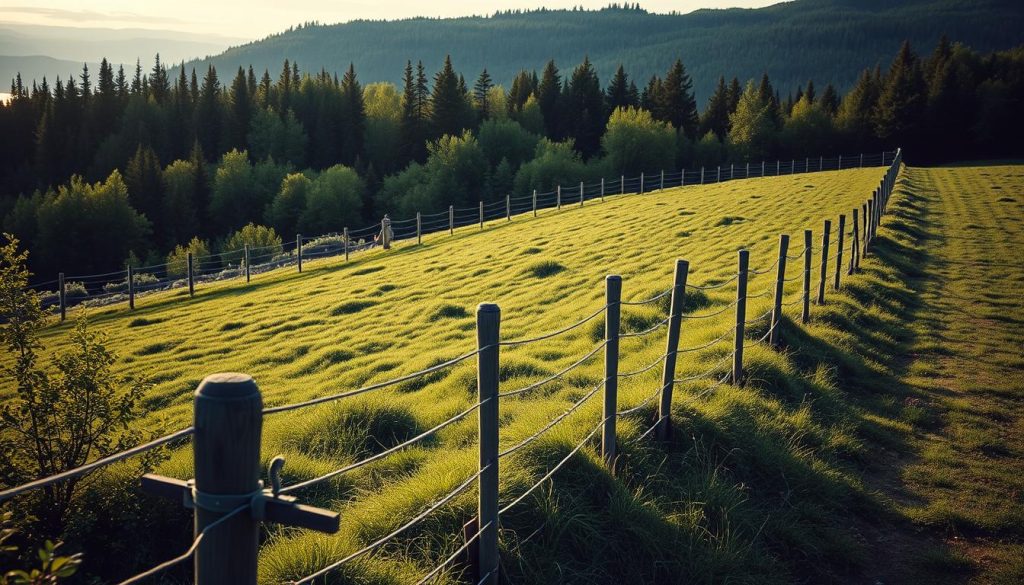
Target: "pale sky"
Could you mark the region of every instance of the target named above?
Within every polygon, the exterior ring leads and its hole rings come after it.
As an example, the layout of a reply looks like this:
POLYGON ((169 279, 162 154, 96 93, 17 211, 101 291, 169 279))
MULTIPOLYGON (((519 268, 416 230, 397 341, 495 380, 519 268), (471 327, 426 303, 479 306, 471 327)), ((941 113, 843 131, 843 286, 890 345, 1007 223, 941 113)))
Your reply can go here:
MULTIPOLYGON (((496 10, 533 8, 544 6, 551 8, 569 8, 580 5, 592 10, 608 5, 612 0, 549 0, 542 2, 523 0, 482 1, 477 0, 172 0, 0 0, 0 23, 88 27, 169 29, 192 33, 212 34, 241 39, 256 39, 282 30, 292 25, 313 20, 328 24, 358 19, 396 19, 417 16, 441 17, 491 14, 496 10)), ((640 2, 641 6, 652 12, 689 12, 699 8, 760 7, 777 3, 782 0, 649 0, 640 2)))

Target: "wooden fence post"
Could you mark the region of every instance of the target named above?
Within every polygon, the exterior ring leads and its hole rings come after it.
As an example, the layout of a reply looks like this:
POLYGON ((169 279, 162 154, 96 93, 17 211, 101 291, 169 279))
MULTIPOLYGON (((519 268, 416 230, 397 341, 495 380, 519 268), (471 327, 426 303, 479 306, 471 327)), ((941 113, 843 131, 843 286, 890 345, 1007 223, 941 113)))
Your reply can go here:
POLYGON ((704 166, 701 167, 700 176, 700 183, 702 186, 705 182, 705 170, 704 166))
POLYGON ((244 244, 243 251, 243 259, 245 267, 245 277, 247 283, 251 282, 251 272, 250 253, 248 244, 244 244))
MULTIPOLYGON (((260 453, 262 422, 262 401, 260 391, 252 378, 244 374, 230 373, 207 376, 200 384, 194 395, 194 426, 193 443, 196 505, 194 531, 196 537, 208 525, 220 519, 239 505, 248 504, 252 494, 260 489, 260 453)), ((220 583, 255 584, 257 580, 257 564, 260 524, 248 513, 240 513, 227 520, 204 536, 195 554, 195 584, 210 585, 220 583)))
POLYGON ((561 187, 559 184, 556 188, 556 209, 559 210, 561 209, 561 187))
POLYGON ((853 225, 851 258, 850 259, 848 273, 849 275, 853 275, 859 263, 859 236, 858 215, 858 211, 855 207, 852 211, 853 225))
POLYGON ((744 178, 749 178, 749 169, 750 165, 748 161, 746 164, 745 170, 745 174, 744 178))
POLYGON ((67 306, 66 297, 66 292, 65 277, 63 272, 58 273, 58 296, 60 319, 61 323, 66 320, 66 310, 67 306))
POLYGON ((422 225, 421 212, 417 212, 416 217, 416 228, 417 244, 422 244, 422 225))
POLYGON ((819 156, 819 172, 823 170, 823 156, 819 156))
POLYGON ((664 189, 664 170, 660 170, 660 176, 659 191, 664 189))
POLYGON ((809 157, 806 157, 805 160, 805 168, 804 172, 807 173, 811 172, 810 171, 809 160, 810 160, 809 157))
POLYGON ((450 204, 449 209, 449 229, 450 235, 453 235, 454 229, 454 206, 450 204))
POLYGON ((804 267, 802 289, 802 304, 801 321, 805 324, 809 322, 810 300, 810 290, 812 263, 812 230, 804 230, 804 267))
POLYGON ((135 310, 135 298, 134 275, 133 267, 129 264, 127 267, 127 284, 129 308, 131 310, 135 310))
POLYGON ((499 455, 499 399, 498 394, 499 374, 500 309, 497 304, 483 303, 477 309, 478 373, 478 400, 479 470, 478 519, 480 530, 478 555, 481 575, 490 575, 483 583, 496 585, 498 581, 498 539, 499 455))
POLYGON ((579 185, 579 189, 580 197, 579 206, 582 207, 584 206, 584 183, 582 180, 579 185))
POLYGON ((765 162, 766 161, 762 160, 761 171, 761 177, 764 177, 765 175, 765 162))
POLYGON ((538 190, 534 189, 532 195, 532 208, 533 216, 536 217, 537 215, 537 191, 538 190))
POLYGON ((624 192, 624 184, 625 186, 624 179, 624 175, 620 175, 620 195, 625 193, 624 192))
POLYGON ((349 262, 350 244, 349 230, 347 226, 343 230, 344 249, 345 257, 345 261, 349 262))
POLYGON ((681 175, 680 180, 680 186, 683 187, 685 186, 685 177, 686 171, 685 166, 680 172, 681 175))
POLYGON ((190 297, 194 297, 194 280, 193 257, 193 253, 188 251, 187 258, 187 276, 189 295, 190 297))
POLYGON ((834 288, 836 291, 840 290, 841 282, 841 276, 843 260, 843 252, 845 224, 846 214, 840 214, 839 219, 837 239, 837 246, 836 265, 834 281, 834 288))
POLYGON ((510 195, 506 194, 506 217, 507 221, 511 221, 511 208, 510 195))
POLYGON ((784 293, 785 274, 789 241, 789 236, 785 234, 781 234, 779 242, 779 253, 777 267, 777 276, 774 294, 774 304, 771 318, 769 336, 769 342, 771 346, 776 348, 780 346, 781 337, 782 298, 784 293))
POLYGON ((673 394, 681 320, 684 305, 685 291, 688 272, 688 261, 676 259, 670 307, 666 348, 666 355, 663 368, 661 398, 659 406, 659 420, 657 432, 657 437, 662 440, 668 439, 672 433, 671 412, 672 394, 673 394))
POLYGON ((734 348, 731 380, 734 385, 741 385, 743 381, 743 349, 745 334, 745 324, 749 251, 743 248, 738 254, 738 267, 736 313, 734 348))
POLYGON ((479 202, 479 227, 482 231, 484 222, 484 204, 481 199, 479 202))
POLYGON ((863 153, 860 153, 859 158, 859 167, 862 168, 863 166, 863 157, 864 157, 863 153))
POLYGON ((864 233, 864 254, 867 255, 870 247, 872 237, 871 230, 871 223, 873 216, 873 201, 869 198, 865 203, 865 207, 864 222, 865 226, 864 233))
POLYGON ((721 165, 718 165, 716 175, 716 183, 717 183, 721 182, 721 165))
POLYGON ((621 277, 617 275, 608 275, 606 279, 605 340, 605 370, 603 415, 601 452, 604 463, 613 471, 616 454, 617 385, 618 375, 620 321, 621 277))
POLYGON ((302 263, 303 259, 302 254, 302 238, 301 234, 297 234, 296 238, 297 260, 297 269, 300 274, 302 271, 302 263))
POLYGON ((605 178, 602 177, 600 183, 600 199, 603 203, 604 200, 605 192, 605 178))
POLYGON ((777 159, 777 163, 776 174, 777 176, 781 174, 780 169, 780 160, 777 159))
POLYGON ((641 172, 640 177, 640 182, 639 193, 643 195, 644 191, 645 176, 643 172, 641 172))
POLYGON ((734 173, 735 167, 734 163, 730 163, 730 171, 729 180, 733 180, 734 178, 734 173))
POLYGON ((822 237, 822 254, 816 304, 821 305, 825 304, 825 282, 827 278, 828 260, 831 224, 831 220, 825 220, 822 237))
POLYGON ((795 159, 791 160, 791 173, 789 174, 795 174, 795 159))

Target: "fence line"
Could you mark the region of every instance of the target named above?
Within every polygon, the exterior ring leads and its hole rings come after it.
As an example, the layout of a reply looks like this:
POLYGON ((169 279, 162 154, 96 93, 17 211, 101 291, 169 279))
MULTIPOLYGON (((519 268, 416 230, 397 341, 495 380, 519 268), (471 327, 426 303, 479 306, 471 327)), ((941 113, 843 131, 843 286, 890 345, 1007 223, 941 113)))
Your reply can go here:
MULTIPOLYGON (((186 288, 193 298, 198 284, 214 283, 241 278, 250 284, 252 276, 280 268, 295 267, 301 274, 303 261, 344 256, 346 263, 352 253, 370 250, 379 244, 373 239, 382 229, 381 223, 314 236, 297 235, 294 241, 287 241, 280 244, 193 257, 190 253, 183 269, 167 263, 135 268, 130 278, 128 269, 88 275, 67 275, 60 273, 57 279, 29 285, 31 289, 46 293, 43 299, 44 307, 53 309, 64 321, 68 307, 80 304, 103 307, 122 302, 135 311, 139 295, 186 288), (44 290, 55 283, 59 286, 56 292, 44 290)), ((454 229, 477 224, 481 230, 486 222, 501 219, 511 221, 513 215, 535 214, 540 209, 560 209, 564 204, 579 203, 613 194, 643 194, 664 189, 798 173, 807 173, 884 165, 898 156, 898 152, 883 151, 875 154, 845 157, 860 162, 843 166, 843 156, 817 159, 806 158, 802 167, 799 160, 777 162, 774 174, 770 164, 740 166, 723 179, 720 172, 715 181, 704 181, 704 169, 648 173, 648 185, 644 184, 644 173, 634 178, 620 177, 618 193, 603 178, 599 182, 557 186, 553 191, 514 198, 506 196, 489 203, 481 201, 474 207, 462 208, 450 206, 448 212, 418 213, 412 218, 390 220, 394 238, 389 243, 412 240, 421 245, 423 235, 448 231, 454 236, 454 229), (513 210, 512 201, 532 199, 531 207, 513 210), (422 220, 429 217, 441 218, 427 222, 422 220), (650 189, 652 181, 658 187, 650 189)))
MULTIPOLYGON (((196 511, 195 538, 185 553, 127 580, 131 584, 193 557, 198 585, 213 585, 229 574, 235 583, 255 583, 257 546, 259 522, 271 522, 329 532, 339 530, 339 514, 301 505, 289 494, 386 457, 478 412, 480 461, 477 472, 385 536, 293 583, 309 583, 358 557, 371 553, 478 483, 478 531, 420 582, 426 582, 475 545, 477 549, 474 581, 496 585, 499 573, 497 530, 501 516, 546 482, 601 431, 601 455, 607 464, 615 466, 616 419, 639 413, 660 395, 663 400, 652 425, 635 440, 641 441, 660 428, 659 438, 665 438, 671 428, 671 385, 703 381, 724 368, 728 371, 699 393, 686 395, 683 400, 696 400, 726 383, 743 384, 743 349, 771 339, 770 348, 781 338, 784 284, 795 279, 785 277, 788 237, 782 235, 778 258, 764 269, 749 269, 749 251, 740 249, 737 275, 721 283, 689 286, 684 279, 689 264, 678 260, 674 287, 642 301, 621 301, 621 277, 606 278, 606 305, 571 326, 528 339, 501 341, 499 333, 500 311, 496 305, 481 304, 477 313, 478 349, 430 367, 386 381, 291 404, 263 409, 261 394, 252 379, 243 374, 217 374, 204 379, 195 395, 195 425, 77 468, 0 492, 0 501, 82 475, 187 436, 192 436, 197 478, 190 482, 146 474, 142 488, 157 495, 182 499, 196 511), (243 468, 258 470, 260 463, 259 430, 266 415, 300 409, 390 387, 456 365, 476 355, 479 398, 473 405, 422 433, 387 450, 306 481, 282 487, 280 473, 285 460, 275 457, 269 471, 271 488, 265 489, 256 475, 242 482, 223 461, 241 462, 243 468), (604 348, 605 376, 586 394, 531 435, 503 451, 499 449, 498 401, 502 398, 527 392, 578 368, 604 348), (499 460, 528 446, 579 409, 603 388, 605 409, 599 423, 556 464, 511 502, 499 507, 499 460), (527 345, 562 335, 601 315, 605 315, 605 339, 581 359, 557 373, 516 391, 499 392, 500 347, 527 345), (668 324, 667 349, 652 363, 637 371, 618 374, 618 340, 651 333, 668 324), (735 308, 735 324, 710 342, 681 350, 673 344, 682 321, 720 315, 735 308), (668 317, 653 327, 632 334, 619 332, 620 305, 647 305, 672 293, 668 317), (649 371, 664 362, 662 381, 653 394, 636 405, 620 411, 617 404, 617 380, 649 371), (685 289, 704 290, 722 288, 735 282, 736 300, 717 313, 698 315, 682 315, 685 289), (674 355, 708 349, 727 340, 735 334, 735 348, 704 373, 677 378, 674 355), (772 308, 752 319, 746 317, 747 301, 766 297, 763 293, 747 294, 748 276, 770 272, 777 267, 772 308), (770 319, 768 330, 758 340, 747 338, 745 327, 770 319), (246 522, 226 522, 241 515, 251 512, 246 522), (234 490, 223 491, 226 484, 235 484, 234 490)), ((868 251, 889 201, 902 160, 899 149, 870 200, 860 236, 855 222, 849 249, 868 251)), ((825 279, 835 278, 835 288, 840 287, 840 268, 833 277, 827 270, 829 222, 825 222, 817 305, 825 304, 825 279)), ((808 307, 811 255, 811 232, 806 230, 804 250, 792 259, 805 258, 801 296, 805 313, 808 307)), ((850 255, 851 272, 860 270, 860 255, 850 255)), ((845 224, 840 220, 839 237, 844 237, 845 224)))

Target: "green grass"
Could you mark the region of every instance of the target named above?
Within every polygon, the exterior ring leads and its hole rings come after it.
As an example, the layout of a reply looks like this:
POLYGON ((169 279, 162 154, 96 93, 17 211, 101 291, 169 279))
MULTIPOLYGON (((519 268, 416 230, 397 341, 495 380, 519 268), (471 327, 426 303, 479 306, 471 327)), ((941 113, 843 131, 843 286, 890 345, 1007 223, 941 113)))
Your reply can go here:
MULTIPOLYGON (((880 580, 902 582, 992 575, 993 583, 1019 570, 1021 458, 1019 288, 1024 276, 1012 267, 980 306, 965 289, 956 291, 990 328, 981 352, 967 322, 956 336, 947 333, 946 312, 932 298, 953 304, 950 261, 964 254, 932 240, 945 230, 964 236, 966 222, 980 226, 970 249, 980 259, 1008 261, 1020 243, 1021 204, 995 201, 1020 184, 1021 166, 928 171, 914 169, 905 174, 863 273, 846 278, 805 327, 787 313, 783 351, 755 345, 746 353, 747 386, 721 386, 699 399, 710 379, 680 385, 675 394, 673 439, 665 444, 632 441, 654 421, 653 406, 619 421, 621 455, 614 477, 601 464, 594 439, 549 482, 501 518, 502 569, 510 583, 714 582, 771 583, 880 580), (969 529, 978 536, 969 547, 959 547, 969 529), (978 561, 979 546, 995 561, 978 561), (971 486, 982 477, 992 486, 971 486)), ((156 376, 143 425, 168 429, 188 424, 197 379, 208 372, 241 371, 254 375, 269 406, 306 399, 423 369, 474 348, 473 308, 484 300, 501 305, 503 339, 530 337, 574 322, 604 304, 604 275, 622 274, 624 299, 647 298, 669 287, 675 257, 690 260, 692 284, 725 282, 735 271, 736 251, 747 247, 755 270, 772 264, 779 233, 820 232, 822 221, 857 208, 878 182, 880 168, 816 174, 810 190, 805 176, 788 176, 661 191, 486 226, 427 236, 423 243, 342 260, 307 261, 302 275, 282 270, 260 276, 249 285, 236 281, 200 287, 194 300, 166 294, 142 297, 135 313, 110 308, 89 315, 125 359, 124 370, 156 376)), ((468 477, 476 468, 476 421, 471 417, 445 429, 431 440, 299 494, 303 501, 340 510, 343 530, 334 537, 270 527, 260 555, 261 581, 271 584, 310 573, 392 530, 468 477)), ((467 408, 476 399, 473 360, 413 383, 292 414, 267 417, 264 432, 263 459, 284 454, 286 483, 307 479, 386 448, 467 408)), ((338 572, 330 583, 413 583, 461 544, 461 527, 476 511, 472 488, 391 544, 338 572)), ((561 413, 602 379, 601 357, 597 356, 562 380, 501 403, 501 446, 516 444, 561 413)), ((601 418, 597 396, 530 446, 501 462, 501 501, 514 499, 581 440, 601 418)), ((516 389, 570 365, 594 346, 604 327, 598 319, 558 339, 502 351, 501 389, 516 389)), ((640 369, 662 353, 665 339, 660 334, 622 341, 620 372, 640 369)), ((684 322, 681 348, 707 344, 729 328, 730 310, 718 317, 684 322)), ((731 348, 727 341, 680 358, 677 376, 701 373, 718 364, 731 348)), ((620 384, 620 409, 640 403, 658 387, 660 367, 620 384)), ((687 298, 686 311, 708 313, 724 308, 736 293, 728 286, 687 298)), ((662 319, 668 300, 654 307, 623 307, 623 329, 635 332, 662 319)), ((191 478, 190 452, 180 448, 159 469, 174 477, 191 478)), ((181 549, 188 541, 188 523, 163 521, 181 549)), ((750 295, 769 290, 774 274, 751 278, 750 295)), ((59 347, 66 325, 47 331, 47 348, 59 347)), ((770 306, 767 297, 749 302, 749 318, 770 306)), ((786 302, 797 298, 799 282, 787 284, 786 302)), ((171 546, 138 561, 164 559, 171 546)), ((457 582, 457 570, 441 581, 457 582)))

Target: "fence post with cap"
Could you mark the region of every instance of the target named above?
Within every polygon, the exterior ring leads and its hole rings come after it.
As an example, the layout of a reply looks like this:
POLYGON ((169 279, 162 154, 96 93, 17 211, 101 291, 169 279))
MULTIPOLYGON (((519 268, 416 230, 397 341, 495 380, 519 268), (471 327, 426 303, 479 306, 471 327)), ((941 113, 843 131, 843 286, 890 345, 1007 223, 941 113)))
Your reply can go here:
POLYGON ((785 276, 789 239, 789 235, 781 234, 779 241, 779 253, 777 265, 777 275, 774 294, 774 303, 771 318, 769 334, 769 344, 773 347, 779 347, 781 340, 782 299, 784 292, 785 276))
POLYGON ((837 238, 837 246, 836 265, 834 279, 834 289, 838 291, 841 285, 841 276, 843 261, 843 254, 845 223, 846 218, 845 214, 840 214, 839 218, 837 238))
POLYGON ((825 220, 824 223, 822 238, 822 254, 820 268, 820 272, 816 303, 822 306, 825 302, 825 283, 827 278, 829 245, 830 241, 831 220, 825 220))
POLYGON ((678 347, 688 271, 688 261, 676 259, 670 306, 665 358, 663 369, 657 436, 661 440, 668 439, 671 435, 671 406, 676 368, 678 347))
POLYGON ((479 531, 478 554, 481 577, 488 575, 482 582, 493 585, 498 583, 499 551, 498 547, 499 481, 498 467, 499 463, 499 399, 498 395, 499 375, 500 309, 497 304, 483 303, 477 307, 478 389, 478 402, 479 475, 478 513, 479 531))
POLYGON ((743 349, 745 333, 745 323, 747 291, 747 283, 749 259, 749 250, 743 249, 738 252, 737 294, 736 303, 736 314, 734 346, 731 380, 734 385, 741 385, 743 381, 743 349))
POLYGON ((605 368, 603 414, 601 450, 603 460, 608 469, 613 469, 616 455, 617 392, 620 325, 621 275, 607 275, 606 280, 605 340, 605 368))

